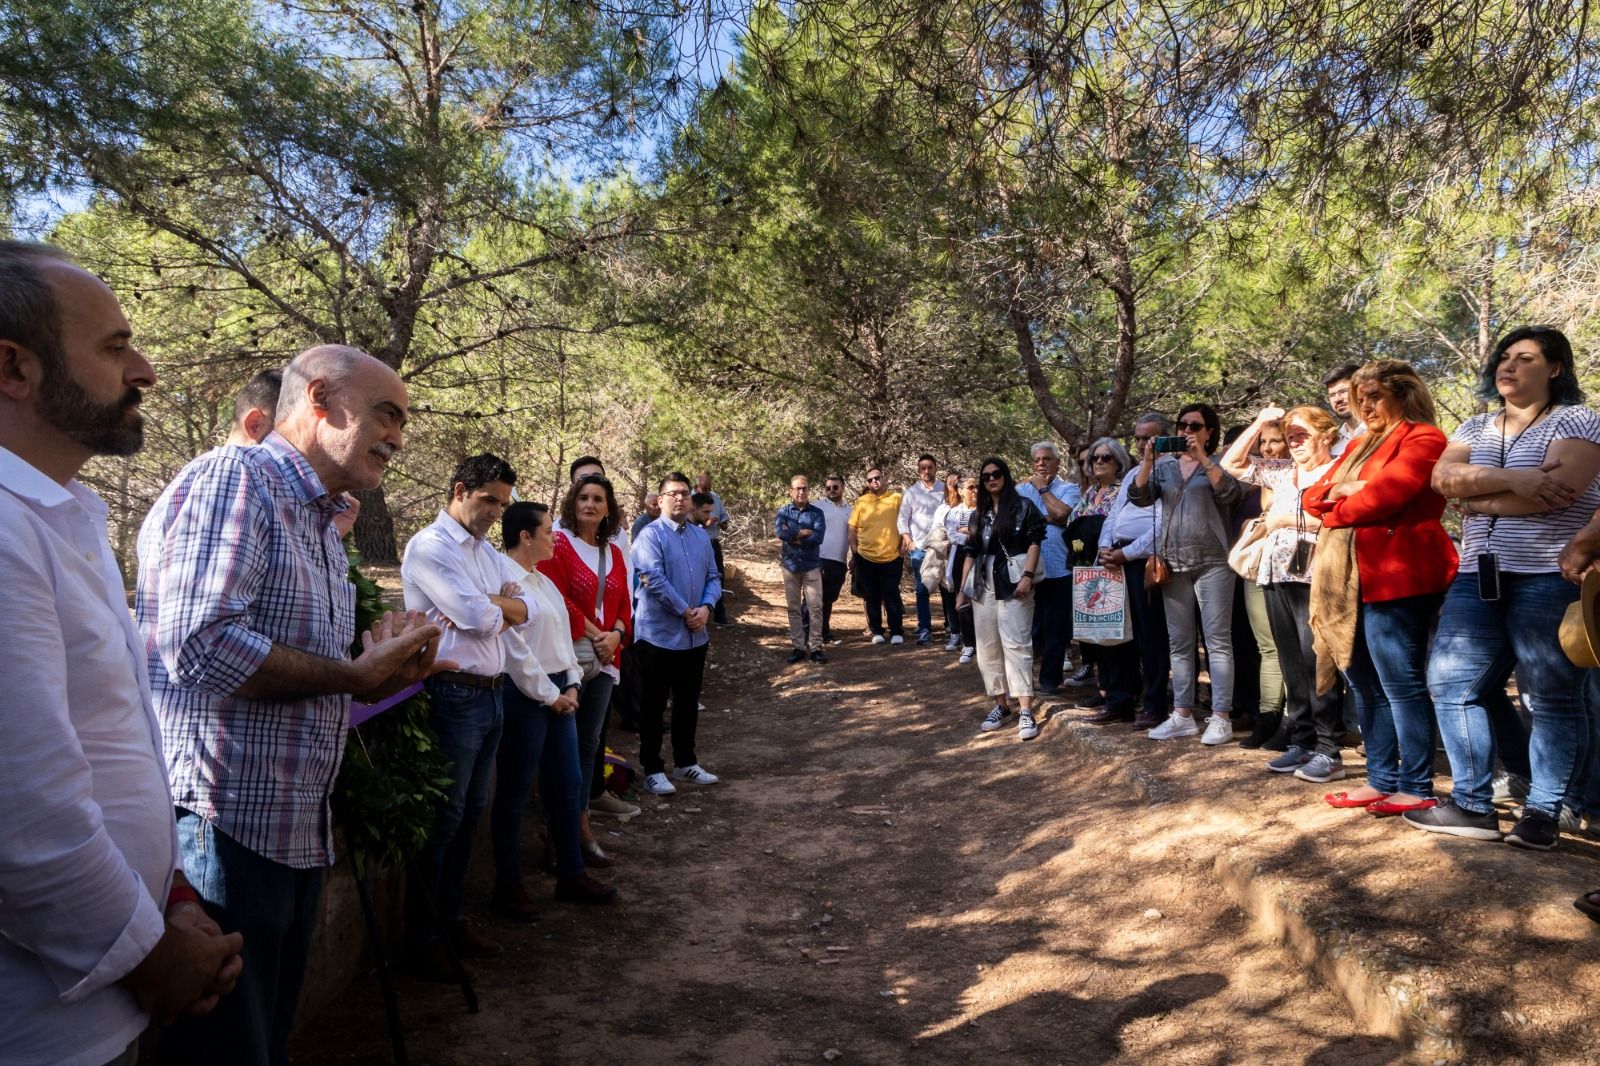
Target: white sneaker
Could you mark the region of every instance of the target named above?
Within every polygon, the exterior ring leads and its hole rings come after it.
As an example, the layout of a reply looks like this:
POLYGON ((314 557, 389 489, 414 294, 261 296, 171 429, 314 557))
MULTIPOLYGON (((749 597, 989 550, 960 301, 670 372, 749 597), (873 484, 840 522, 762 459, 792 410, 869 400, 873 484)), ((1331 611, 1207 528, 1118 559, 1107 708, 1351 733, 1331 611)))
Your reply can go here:
POLYGON ((1233 731, 1231 719, 1217 715, 1213 715, 1208 718, 1206 727, 1201 738, 1201 743, 1210 746, 1215 746, 1230 742, 1233 738, 1233 731))
POLYGON ((644 789, 651 794, 659 796, 671 795, 676 792, 676 788, 669 780, 665 773, 658 772, 647 775, 644 781, 644 789))
POLYGON ((945 651, 955 651, 961 647, 961 639, 959 634, 952 634, 949 638, 945 646, 945 651))
POLYGON ((711 785, 717 783, 719 779, 716 775, 704 770, 699 764, 693 764, 687 767, 674 768, 671 775, 674 780, 699 785, 711 785))
POLYGON ((1150 730, 1147 734, 1148 738, 1154 740, 1166 740, 1194 736, 1200 733, 1200 728, 1191 716, 1183 716, 1173 713, 1161 724, 1150 730))
POLYGON ((972 662, 975 656, 975 649, 972 647, 963 647, 962 652, 958 660, 958 664, 968 664, 972 662))
POLYGON ((1004 719, 1010 715, 1009 709, 996 703, 980 725, 980 730, 985 732, 997 730, 1002 724, 1004 719))
POLYGON ((882 634, 872 634, 871 643, 875 645, 880 645, 886 642, 886 637, 882 634))
POLYGON ((901 635, 895 635, 889 638, 889 643, 892 645, 900 645, 904 644, 904 637, 901 635))
POLYGON ((1018 739, 1022 741, 1030 740, 1036 737, 1040 730, 1033 715, 1029 712, 1022 712, 1019 718, 1018 739))

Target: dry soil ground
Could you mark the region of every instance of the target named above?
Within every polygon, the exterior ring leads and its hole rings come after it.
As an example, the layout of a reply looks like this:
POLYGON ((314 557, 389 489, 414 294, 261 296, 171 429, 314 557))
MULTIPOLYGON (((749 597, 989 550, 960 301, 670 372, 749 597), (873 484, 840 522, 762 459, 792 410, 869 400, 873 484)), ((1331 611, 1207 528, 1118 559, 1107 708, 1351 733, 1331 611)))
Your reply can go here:
MULTIPOLYGON (((481 1013, 466 1014, 458 989, 401 978, 400 993, 412 1061, 427 1063, 1206 1063, 1599 1062, 1588 1020, 1600 986, 1600 936, 1568 904, 1581 885, 1600 880, 1592 846, 1541 855, 1432 837, 1320 804, 1321 790, 1261 774, 1257 753, 1155 745, 1117 727, 1114 736, 1078 721, 1086 712, 1051 700, 1042 736, 1030 743, 975 728, 986 708, 976 669, 937 648, 869 646, 857 600, 843 599, 836 629, 846 637, 825 665, 784 666, 782 587, 771 564, 742 563, 733 628, 716 631, 700 732, 700 756, 724 783, 644 803, 644 813, 623 826, 599 822, 622 899, 607 909, 551 904, 531 927, 480 919, 508 950, 477 966, 481 1013), (1396 982, 1407 1002, 1425 1002, 1455 1043, 1416 1048, 1358 1026, 1342 995, 1318 983, 1234 904, 1213 867, 1225 850, 1295 902, 1396 982)), ((365 976, 300 1032, 296 1063, 384 1063, 390 1056, 375 980, 365 976)), ((472 900, 483 905, 489 884, 480 860, 472 900)), ((630 755, 631 734, 611 736, 630 755)))

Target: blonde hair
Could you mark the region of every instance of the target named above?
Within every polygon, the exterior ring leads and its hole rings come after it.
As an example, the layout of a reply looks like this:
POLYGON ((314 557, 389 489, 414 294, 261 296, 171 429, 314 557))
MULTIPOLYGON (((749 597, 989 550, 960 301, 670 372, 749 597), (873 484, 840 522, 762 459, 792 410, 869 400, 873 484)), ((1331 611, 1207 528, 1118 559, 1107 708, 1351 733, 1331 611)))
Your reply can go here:
MULTIPOLYGON (((1400 403, 1402 420, 1436 426, 1436 407, 1430 391, 1410 363, 1399 360, 1377 360, 1362 366, 1351 378, 1351 402, 1355 403, 1360 387, 1369 382, 1377 384, 1380 389, 1400 403)), ((1380 433, 1367 433, 1351 444, 1344 457, 1344 470, 1354 471, 1387 437, 1396 426, 1392 425, 1380 433)))
POLYGON ((1308 427, 1318 436, 1332 436, 1337 434, 1339 422, 1332 414, 1322 407, 1310 405, 1301 405, 1287 411, 1281 421, 1285 429, 1290 422, 1298 420, 1308 427))

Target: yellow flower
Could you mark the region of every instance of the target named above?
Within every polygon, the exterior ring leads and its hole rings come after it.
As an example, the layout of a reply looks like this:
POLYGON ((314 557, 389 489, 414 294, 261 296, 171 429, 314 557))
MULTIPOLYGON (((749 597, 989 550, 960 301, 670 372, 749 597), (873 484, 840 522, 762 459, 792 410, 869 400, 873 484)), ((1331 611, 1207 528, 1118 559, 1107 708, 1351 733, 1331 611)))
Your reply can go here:
POLYGON ((1080 540, 1075 540, 1070 543, 1073 553, 1081 553, 1084 549, 1084 543, 1080 540))

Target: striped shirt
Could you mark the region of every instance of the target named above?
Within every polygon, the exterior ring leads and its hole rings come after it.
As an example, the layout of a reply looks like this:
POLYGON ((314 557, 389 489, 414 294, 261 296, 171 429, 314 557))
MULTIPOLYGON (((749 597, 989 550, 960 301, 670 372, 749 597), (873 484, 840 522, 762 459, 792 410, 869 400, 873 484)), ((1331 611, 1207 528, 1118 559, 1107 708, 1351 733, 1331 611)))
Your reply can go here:
MULTIPOLYGON (((1563 546, 1583 527, 1600 504, 1600 477, 1595 478, 1569 506, 1557 510, 1524 516, 1493 517, 1470 513, 1464 520, 1460 572, 1476 573, 1479 553, 1496 552, 1499 569, 1510 573, 1538 574, 1559 572, 1558 557, 1563 546)), ((1564 406, 1553 407, 1547 417, 1520 433, 1502 439, 1502 429, 1494 423, 1499 413, 1487 413, 1473 417, 1459 427, 1451 440, 1470 445, 1469 463, 1476 466, 1510 469, 1531 469, 1543 465, 1549 445, 1561 440, 1576 439, 1600 443, 1600 416, 1585 406, 1564 406)))
POLYGON ((348 720, 349 695, 323 695, 294 700, 246 699, 233 694, 262 664, 275 643, 326 658, 346 660, 355 634, 355 592, 347 577, 348 563, 330 519, 347 506, 341 496, 328 493, 304 456, 275 432, 257 447, 222 447, 192 460, 166 489, 140 529, 136 617, 143 637, 175 805, 194 811, 237 842, 266 859, 301 870, 334 863, 329 799, 342 755, 348 720))

